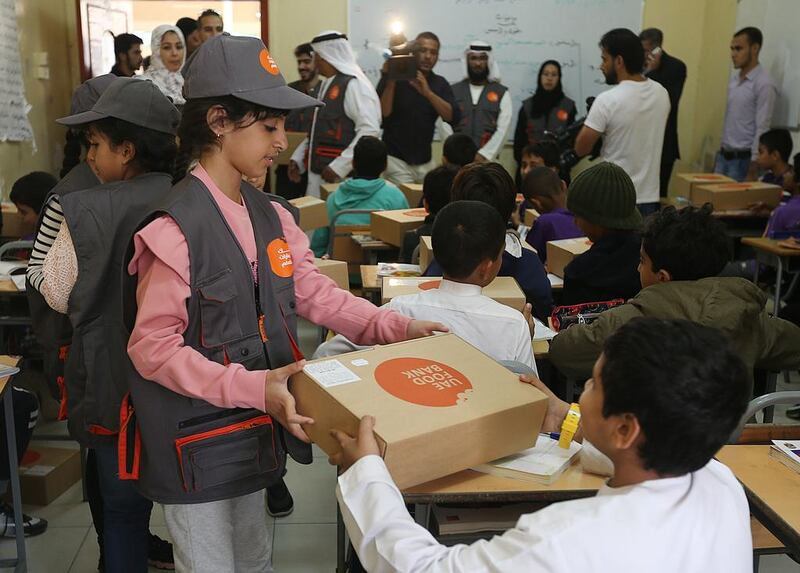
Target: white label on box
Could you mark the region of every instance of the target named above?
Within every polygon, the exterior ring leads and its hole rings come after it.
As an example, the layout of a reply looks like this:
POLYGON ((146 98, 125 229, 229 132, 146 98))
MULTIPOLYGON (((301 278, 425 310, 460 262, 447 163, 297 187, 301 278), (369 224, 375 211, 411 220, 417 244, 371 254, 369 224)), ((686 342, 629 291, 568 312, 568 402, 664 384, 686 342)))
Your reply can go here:
POLYGON ((369 364, 368 361, 362 358, 361 358, 354 360, 350 363, 354 366, 366 366, 369 364))
POLYGON ((321 385, 325 387, 331 387, 349 383, 356 382, 361 380, 356 374, 337 360, 328 360, 306 365, 303 370, 316 381, 321 385))
POLYGON ((27 476, 45 476, 54 470, 56 466, 44 465, 35 465, 28 468, 25 468, 23 473, 27 476))

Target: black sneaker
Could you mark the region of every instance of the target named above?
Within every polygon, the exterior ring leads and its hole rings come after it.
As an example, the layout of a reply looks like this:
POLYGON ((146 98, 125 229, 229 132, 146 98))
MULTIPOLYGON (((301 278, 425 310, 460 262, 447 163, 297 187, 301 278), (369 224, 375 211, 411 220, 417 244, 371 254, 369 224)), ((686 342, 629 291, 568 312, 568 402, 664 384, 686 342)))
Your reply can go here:
MULTIPOLYGON (((1 536, 12 538, 16 537, 16 529, 14 517, 14 509, 8 504, 2 504, 0 507, 0 528, 2 528, 1 536)), ((44 519, 23 514, 23 526, 24 536, 35 536, 44 533, 49 523, 44 519)))
POLYGON ((279 482, 267 488, 267 508, 269 515, 276 518, 287 516, 293 512, 293 499, 283 479, 282 478, 279 482))
POLYGON ((148 565, 159 570, 175 570, 172 546, 170 543, 151 533, 150 536, 148 558, 148 565))

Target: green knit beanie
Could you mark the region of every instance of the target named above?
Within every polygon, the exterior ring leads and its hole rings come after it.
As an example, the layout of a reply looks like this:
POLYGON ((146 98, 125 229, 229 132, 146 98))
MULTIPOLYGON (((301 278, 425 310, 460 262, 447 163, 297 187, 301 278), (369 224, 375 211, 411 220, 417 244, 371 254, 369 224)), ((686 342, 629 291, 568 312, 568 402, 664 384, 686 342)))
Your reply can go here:
POLYGON ((642 218, 636 206, 636 190, 630 177, 622 168, 615 164, 607 162, 601 162, 580 173, 569 187, 567 199, 567 208, 574 214, 594 224, 611 229, 624 230, 636 230, 642 226, 642 218))

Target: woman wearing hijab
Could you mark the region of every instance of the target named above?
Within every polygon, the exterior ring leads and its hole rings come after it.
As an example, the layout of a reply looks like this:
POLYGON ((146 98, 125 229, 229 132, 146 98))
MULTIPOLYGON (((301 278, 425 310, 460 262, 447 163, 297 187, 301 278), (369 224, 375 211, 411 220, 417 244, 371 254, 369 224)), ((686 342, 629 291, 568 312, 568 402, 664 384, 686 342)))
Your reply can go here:
POLYGON ((541 65, 538 75, 536 92, 532 96, 523 101, 519 114, 514 140, 514 156, 518 163, 521 159, 522 151, 527 145, 535 143, 543 136, 545 131, 552 132, 557 132, 574 122, 576 114, 576 107, 575 102, 564 94, 562 86, 562 74, 560 64, 554 60, 548 60, 541 65))
POLYGON ((178 26, 170 25, 160 25, 153 30, 151 37, 151 65, 141 77, 151 81, 160 89, 163 94, 170 98, 175 105, 183 105, 185 101, 182 94, 184 80, 180 71, 185 62, 186 56, 185 42, 183 34, 178 26))

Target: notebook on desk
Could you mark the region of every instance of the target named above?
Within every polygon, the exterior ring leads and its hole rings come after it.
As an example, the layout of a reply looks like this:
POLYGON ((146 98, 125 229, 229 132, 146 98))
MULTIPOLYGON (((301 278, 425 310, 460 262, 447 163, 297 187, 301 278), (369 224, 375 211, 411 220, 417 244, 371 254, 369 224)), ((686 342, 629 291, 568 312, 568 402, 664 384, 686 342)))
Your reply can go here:
POLYGON ((573 441, 568 449, 559 448, 557 440, 547 435, 539 435, 534 447, 522 451, 516 454, 474 467, 473 470, 501 477, 534 482, 548 485, 554 482, 572 463, 581 449, 581 444, 573 441))

